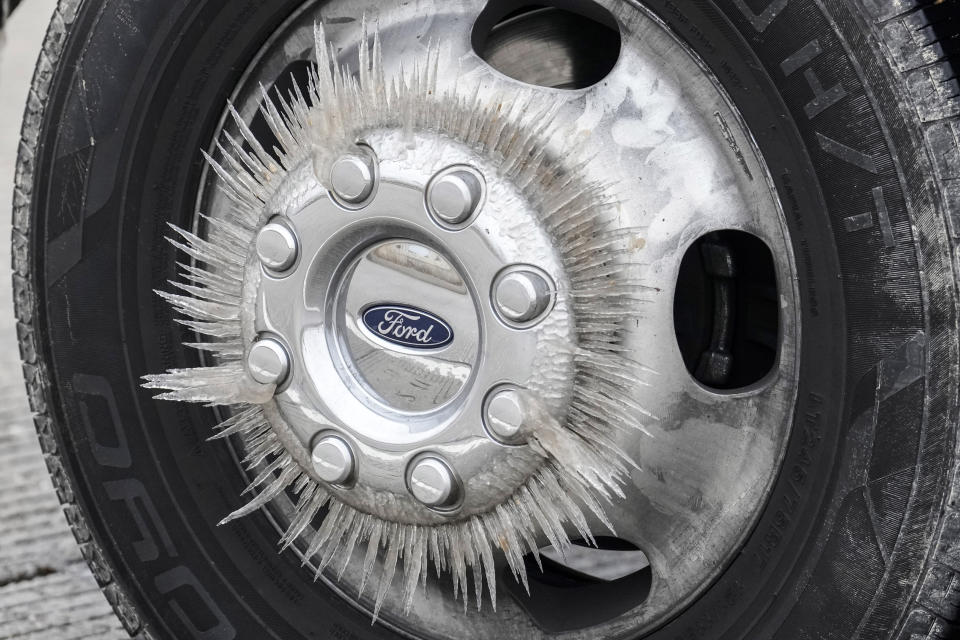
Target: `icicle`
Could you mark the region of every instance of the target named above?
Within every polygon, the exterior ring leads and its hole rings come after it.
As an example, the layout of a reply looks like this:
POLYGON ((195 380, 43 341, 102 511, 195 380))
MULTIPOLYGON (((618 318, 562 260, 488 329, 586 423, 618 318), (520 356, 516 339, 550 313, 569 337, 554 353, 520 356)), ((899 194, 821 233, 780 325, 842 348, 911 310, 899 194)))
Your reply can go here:
POLYGON ((560 100, 553 104, 522 90, 484 102, 480 84, 463 79, 435 42, 428 45, 426 55, 388 78, 383 61, 383 46, 378 29, 363 17, 357 79, 341 67, 320 23, 315 26, 316 67, 311 67, 306 94, 297 85, 288 96, 270 95, 262 88, 261 113, 280 146, 265 150, 232 104, 229 108, 238 136, 223 135, 216 158, 205 156, 233 208, 227 218, 203 218, 204 234, 174 228, 171 242, 185 257, 179 265, 180 279, 161 295, 179 314, 178 321, 199 335, 189 346, 209 353, 214 365, 145 376, 144 387, 163 392, 157 398, 232 406, 234 414, 216 427, 210 439, 241 438, 245 446, 245 462, 257 475, 248 489, 253 499, 224 519, 223 524, 255 511, 289 489, 297 496, 289 526, 278 542, 282 551, 299 540, 306 542, 304 561, 343 576, 353 556, 363 556, 358 569, 361 595, 369 582, 374 588, 374 618, 379 615, 398 569, 402 574, 402 607, 409 609, 432 561, 438 574, 451 574, 455 598, 461 597, 466 610, 472 589, 480 608, 485 584, 491 603, 496 604, 495 551, 499 549, 517 580, 529 589, 525 557, 529 553, 540 566, 537 541, 541 534, 562 554, 569 545, 568 528, 592 542, 585 512, 612 529, 603 504, 622 495, 630 469, 641 469, 613 440, 618 432, 646 433, 644 423, 656 419, 633 399, 630 391, 646 376, 653 375, 622 342, 622 318, 637 314, 650 290, 642 281, 644 265, 637 264, 629 248, 637 229, 609 229, 604 222, 619 204, 609 185, 582 179, 592 158, 583 156, 574 137, 559 129, 560 100), (570 287, 556 294, 575 311, 577 344, 572 354, 576 382, 566 416, 559 420, 533 392, 523 397, 532 418, 526 436, 530 448, 543 457, 542 466, 504 502, 488 512, 434 526, 388 522, 343 503, 301 469, 276 435, 261 406, 272 402, 275 388, 252 381, 242 362, 245 347, 240 320, 246 294, 245 269, 258 229, 270 215, 266 205, 304 166, 322 182, 332 161, 369 131, 439 134, 497 162, 502 180, 511 182, 538 212, 542 228, 551 236, 566 269, 570 287))

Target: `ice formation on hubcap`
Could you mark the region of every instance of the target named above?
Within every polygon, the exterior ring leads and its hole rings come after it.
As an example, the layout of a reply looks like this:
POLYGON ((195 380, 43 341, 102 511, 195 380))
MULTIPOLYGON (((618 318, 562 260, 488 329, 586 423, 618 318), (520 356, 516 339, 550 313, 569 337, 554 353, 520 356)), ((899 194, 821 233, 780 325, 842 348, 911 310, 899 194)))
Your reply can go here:
POLYGON ((281 148, 268 151, 233 110, 241 140, 225 134, 220 159, 207 158, 234 204, 230 219, 204 219, 203 235, 177 228, 173 244, 188 257, 174 292, 161 292, 200 340, 189 345, 207 354, 210 366, 146 376, 146 388, 164 390, 158 398, 231 407, 213 438, 241 437, 255 497, 223 522, 249 514, 285 492, 295 496, 295 514, 280 542, 285 549, 319 522, 306 542, 305 558, 317 561, 317 575, 330 565, 341 575, 358 549, 365 584, 379 564, 375 616, 401 563, 406 607, 433 562, 437 573, 450 572, 466 606, 470 568, 478 608, 485 581, 495 604, 494 551, 500 548, 516 578, 526 584, 525 556, 547 542, 562 550, 573 535, 592 540, 584 509, 605 523, 603 502, 616 499, 635 465, 609 435, 617 430, 638 430, 649 417, 629 394, 646 372, 621 345, 620 318, 639 314, 645 292, 637 266, 628 259, 632 229, 611 225, 618 204, 608 185, 584 179, 582 169, 590 160, 577 147, 555 124, 556 108, 535 107, 530 95, 488 96, 482 87, 440 82, 444 57, 435 45, 415 69, 387 73, 378 35, 361 38, 357 75, 339 66, 319 26, 316 32, 317 63, 307 91, 276 100, 264 91, 262 111, 281 148), (390 311, 407 314, 409 331, 399 331, 390 311))

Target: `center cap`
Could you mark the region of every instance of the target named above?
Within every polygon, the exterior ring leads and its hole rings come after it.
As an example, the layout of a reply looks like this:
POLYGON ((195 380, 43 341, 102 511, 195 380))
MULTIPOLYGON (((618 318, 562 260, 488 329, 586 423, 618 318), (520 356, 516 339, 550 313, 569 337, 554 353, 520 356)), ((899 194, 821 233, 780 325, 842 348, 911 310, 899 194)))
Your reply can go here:
POLYGON ((461 274, 441 253, 419 242, 399 239, 378 243, 362 252, 345 275, 341 287, 342 306, 338 331, 346 361, 370 393, 394 410, 417 413, 428 412, 446 404, 458 395, 469 379, 476 363, 480 337, 479 319, 475 302, 461 274))
POLYGON ((414 307, 392 304, 371 306, 360 316, 364 325, 376 339, 417 350, 435 350, 446 346, 452 341, 453 333, 449 325, 439 317, 414 307))
POLYGON ((338 164, 356 165, 358 178, 370 182, 363 191, 339 173, 327 187, 314 178, 329 173, 308 161, 294 171, 303 182, 293 181, 268 204, 274 213, 259 231, 246 278, 256 299, 246 370, 275 386, 272 419, 283 442, 328 489, 349 505, 391 521, 434 523, 484 513, 507 500, 543 465, 543 454, 525 445, 528 431, 540 423, 510 414, 510 398, 520 398, 519 408, 562 419, 572 391, 575 357, 571 302, 562 292, 564 273, 560 255, 538 213, 521 191, 471 150, 431 137, 400 140, 390 132, 369 136, 338 164), (524 403, 535 395, 536 410, 524 403))

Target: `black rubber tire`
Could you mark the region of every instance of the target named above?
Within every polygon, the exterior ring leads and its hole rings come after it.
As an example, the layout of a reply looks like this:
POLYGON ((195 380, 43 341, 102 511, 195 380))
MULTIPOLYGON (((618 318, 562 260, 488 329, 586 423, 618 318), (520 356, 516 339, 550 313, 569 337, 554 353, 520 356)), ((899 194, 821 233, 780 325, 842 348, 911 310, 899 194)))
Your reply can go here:
MULTIPOLYGON (((957 475, 958 315, 954 252, 960 237, 960 99, 941 50, 910 0, 720 0, 683 3, 649 0, 645 4, 704 57, 740 109, 766 158, 786 210, 800 270, 803 314, 802 378, 796 425, 773 496, 740 554, 700 598, 650 638, 847 639, 919 640, 950 637, 960 607, 960 479, 957 475)), ((139 386, 140 375, 193 362, 167 306, 151 292, 173 275, 175 254, 162 240, 168 221, 182 223, 191 215, 204 149, 239 72, 299 0, 61 0, 47 35, 27 107, 15 190, 13 249, 15 299, 25 376, 49 470, 84 555, 131 636, 182 638, 396 638, 389 621, 371 627, 369 619, 311 581, 292 554, 276 554, 276 530, 260 515, 218 529, 216 520, 238 506, 244 482, 227 447, 204 442, 214 418, 206 409, 154 402, 139 386)))

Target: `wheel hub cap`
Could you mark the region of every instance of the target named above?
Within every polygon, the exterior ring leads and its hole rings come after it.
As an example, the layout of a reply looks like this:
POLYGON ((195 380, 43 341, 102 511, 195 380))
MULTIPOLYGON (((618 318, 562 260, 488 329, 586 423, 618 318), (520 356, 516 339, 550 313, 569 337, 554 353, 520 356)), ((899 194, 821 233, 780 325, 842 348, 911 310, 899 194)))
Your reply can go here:
MULTIPOLYGON (((181 231, 200 260, 238 276, 237 290, 206 293, 217 300, 236 299, 243 363, 151 377, 150 386, 173 389, 166 397, 255 405, 223 431, 246 433, 252 465, 270 462, 253 483, 266 489, 233 517, 247 513, 292 484, 304 494, 292 532, 308 523, 315 502, 336 504, 323 528, 378 546, 371 526, 394 525, 388 545, 418 543, 418 554, 454 568, 458 586, 465 587, 467 565, 484 573, 492 590, 492 546, 502 548, 513 571, 524 580, 523 552, 536 551, 538 534, 559 546, 569 543, 565 525, 592 540, 582 507, 604 519, 599 500, 619 493, 630 458, 602 436, 609 428, 640 428, 644 417, 621 384, 642 375, 638 365, 618 352, 607 314, 633 310, 641 290, 628 259, 630 230, 610 228, 605 186, 571 176, 557 184, 561 158, 548 156, 550 115, 523 108, 522 97, 511 112, 459 100, 455 88, 429 87, 437 78, 402 78, 402 89, 390 100, 376 56, 370 68, 361 68, 359 83, 337 72, 317 78, 316 102, 329 92, 332 104, 313 106, 301 98, 267 111, 287 154, 281 170, 249 134, 245 141, 258 153, 241 155, 234 166, 248 166, 256 180, 234 179, 221 164, 213 167, 231 183, 237 203, 251 203, 225 229, 230 239, 222 249, 181 231), (240 374, 229 392, 211 380, 240 374), (443 542, 428 543, 432 531, 445 530, 443 542), (342 100, 350 96, 359 103, 345 110, 342 100), (594 413, 601 397, 604 416, 594 413), (284 122, 278 108, 294 116, 284 122), (339 115, 358 114, 356 123, 339 115)), ((329 562, 341 539, 331 534, 318 538, 315 549, 329 562)), ((407 572, 408 601, 420 575, 407 572)), ((321 56, 320 69, 333 67, 321 56)))
POLYGON ((356 490, 339 491, 344 502, 391 520, 436 523, 439 503, 449 517, 449 495, 438 503, 414 492, 407 473, 424 454, 467 479, 455 508, 458 516, 486 512, 508 499, 542 464, 541 456, 502 445, 484 430, 484 401, 492 388, 508 383, 532 391, 561 419, 571 392, 575 338, 569 296, 557 297, 558 282, 565 290, 563 267, 553 241, 521 192, 484 165, 484 159, 462 145, 420 136, 415 147, 391 134, 368 136, 367 146, 334 160, 329 194, 319 179, 281 190, 275 208, 290 213, 275 216, 257 235, 257 261, 248 267, 248 282, 257 282, 254 324, 258 337, 247 357, 252 374, 266 345, 283 344, 290 369, 276 401, 284 421, 301 445, 311 449, 322 431, 336 430, 351 449, 356 490), (441 157, 468 159, 474 164, 443 167, 434 156, 442 144, 441 157), (546 349, 553 353, 548 362, 541 358, 546 349), (402 144, 402 163, 394 160, 402 144))
MULTIPOLYGON (((657 57, 627 59, 607 95, 600 90, 569 99, 474 72, 458 80, 459 61, 430 50, 411 74, 385 70, 378 46, 358 25, 342 27, 352 71, 335 68, 321 32, 315 90, 286 104, 266 100, 263 115, 283 153, 275 159, 248 129, 252 108, 228 126, 241 140, 228 139, 211 165, 230 205, 202 224, 200 235, 179 230, 178 246, 196 262, 184 268, 183 294, 163 293, 206 341, 198 345, 210 354, 210 366, 148 377, 147 386, 167 391, 160 397, 231 406, 233 415, 217 428, 218 437, 240 435, 255 497, 224 521, 245 515, 269 503, 283 512, 283 546, 295 543, 320 572, 333 563, 356 594, 379 568, 375 616, 400 568, 406 607, 428 563, 451 573, 456 597, 473 572, 478 600, 485 582, 494 601, 496 552, 521 582, 527 581, 524 555, 608 530, 632 530, 655 568, 676 572, 676 583, 658 585, 638 617, 661 616, 705 581, 751 518, 732 513, 739 501, 756 504, 782 441, 781 414, 764 434, 763 416, 790 412, 792 351, 784 350, 778 378, 730 401, 692 382, 668 335, 670 287, 682 249, 705 232, 743 226, 770 240, 777 205, 741 203, 767 186, 743 136, 724 127, 735 121, 708 81, 692 94, 703 98, 705 117, 697 118, 677 100, 676 78, 655 78, 657 57), (618 148, 610 157, 581 133, 618 148), (654 87, 631 95, 626 85, 654 87), (719 522, 722 540, 715 545, 712 532, 719 522)), ((793 309, 792 288, 781 301, 785 318, 793 309)), ((420 23, 402 6, 386 13, 420 23)))

